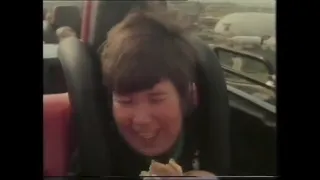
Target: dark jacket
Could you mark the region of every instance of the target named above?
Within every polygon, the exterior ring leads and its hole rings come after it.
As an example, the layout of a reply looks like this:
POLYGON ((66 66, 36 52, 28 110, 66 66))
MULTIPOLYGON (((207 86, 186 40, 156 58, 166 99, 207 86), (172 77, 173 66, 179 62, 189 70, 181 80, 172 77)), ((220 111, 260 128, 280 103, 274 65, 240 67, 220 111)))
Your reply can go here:
MULTIPOLYGON (((121 136, 116 129, 114 124, 111 133, 116 138, 110 138, 113 140, 111 148, 110 160, 112 165, 111 174, 113 176, 138 176, 142 170, 148 170, 150 165, 150 159, 147 158, 139 154, 132 149, 128 145, 121 136)), ((202 134, 198 124, 196 123, 200 121, 191 121, 195 118, 189 118, 185 120, 184 135, 185 133, 184 140, 182 155, 176 160, 179 165, 181 165, 184 171, 188 171, 196 169, 194 165, 198 163, 200 164, 200 169, 215 173, 214 170, 209 167, 201 167, 201 162, 198 157, 202 155, 199 143, 202 134)), ((70 175, 78 175, 81 171, 81 166, 78 160, 78 152, 75 152, 72 162, 71 168, 70 175)), ((163 163, 168 163, 169 157, 159 161, 163 163)), ((200 159, 205 159, 204 157, 200 159)))

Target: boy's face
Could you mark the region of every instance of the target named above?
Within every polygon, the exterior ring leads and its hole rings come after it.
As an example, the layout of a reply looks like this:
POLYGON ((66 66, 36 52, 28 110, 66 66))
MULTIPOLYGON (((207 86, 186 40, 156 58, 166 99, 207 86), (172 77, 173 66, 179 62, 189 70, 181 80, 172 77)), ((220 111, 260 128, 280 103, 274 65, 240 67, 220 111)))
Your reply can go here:
POLYGON ((135 93, 123 95, 120 95, 116 93, 113 94, 113 114, 118 127, 125 140, 137 151, 147 156, 156 156, 166 152, 171 148, 177 139, 180 133, 182 125, 182 113, 179 94, 173 84, 169 80, 165 80, 158 83, 151 89, 135 93))

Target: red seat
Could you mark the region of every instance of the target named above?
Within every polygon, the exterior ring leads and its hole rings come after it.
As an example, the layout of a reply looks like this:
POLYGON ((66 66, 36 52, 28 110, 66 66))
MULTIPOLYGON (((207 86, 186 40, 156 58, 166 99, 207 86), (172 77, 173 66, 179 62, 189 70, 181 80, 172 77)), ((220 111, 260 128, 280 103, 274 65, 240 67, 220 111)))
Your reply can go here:
POLYGON ((67 92, 62 94, 43 95, 43 110, 44 148, 44 176, 66 176, 68 171, 70 161, 71 153, 73 149, 71 138, 71 110, 68 96, 67 92))

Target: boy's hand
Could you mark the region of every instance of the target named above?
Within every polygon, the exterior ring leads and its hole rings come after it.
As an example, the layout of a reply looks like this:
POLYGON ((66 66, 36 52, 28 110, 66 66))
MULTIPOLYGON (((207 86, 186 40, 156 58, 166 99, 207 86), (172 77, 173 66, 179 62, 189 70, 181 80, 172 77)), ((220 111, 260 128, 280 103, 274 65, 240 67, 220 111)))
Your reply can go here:
MULTIPOLYGON (((150 166, 149 172, 147 171, 142 171, 140 174, 140 176, 183 176, 183 171, 180 165, 179 165, 172 159, 171 158, 168 164, 164 164, 154 161, 153 160, 150 166)), ((156 177, 155 178, 148 177, 143 179, 160 179, 156 177)))
POLYGON ((183 172, 181 166, 176 163, 173 159, 170 159, 169 163, 168 164, 164 164, 154 161, 152 163, 150 167, 150 173, 159 176, 183 176, 183 172))
MULTIPOLYGON (((214 174, 206 171, 200 170, 194 170, 183 173, 181 166, 176 163, 173 159, 170 159, 169 163, 168 164, 164 164, 154 161, 151 163, 149 171, 142 171, 139 176, 150 176, 142 178, 145 180, 157 180, 170 179, 170 177, 156 177, 159 176, 195 176, 198 178, 192 177, 192 179, 198 179, 205 178, 209 179, 216 180, 217 178, 214 174), (149 177, 151 176, 156 176, 154 177, 149 177)), ((176 180, 180 178, 175 178, 176 180)))

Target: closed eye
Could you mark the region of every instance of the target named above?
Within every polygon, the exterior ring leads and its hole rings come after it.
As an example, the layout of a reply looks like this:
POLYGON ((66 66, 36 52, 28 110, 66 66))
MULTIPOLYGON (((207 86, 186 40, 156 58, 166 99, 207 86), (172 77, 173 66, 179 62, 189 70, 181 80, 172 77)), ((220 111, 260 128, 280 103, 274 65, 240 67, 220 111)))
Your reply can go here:
POLYGON ((116 103, 127 105, 132 103, 132 98, 126 97, 120 97, 114 96, 113 99, 113 101, 118 102, 116 103))
POLYGON ((131 99, 127 100, 124 100, 118 99, 115 101, 121 104, 131 104, 132 102, 132 100, 131 99))
POLYGON ((151 97, 150 100, 151 103, 157 103, 161 102, 165 100, 167 96, 165 95, 156 95, 158 96, 151 97))

